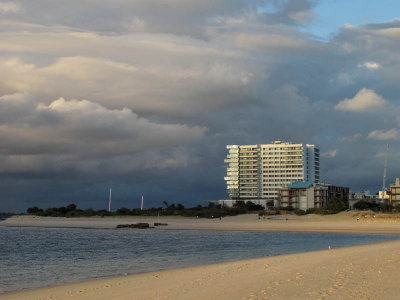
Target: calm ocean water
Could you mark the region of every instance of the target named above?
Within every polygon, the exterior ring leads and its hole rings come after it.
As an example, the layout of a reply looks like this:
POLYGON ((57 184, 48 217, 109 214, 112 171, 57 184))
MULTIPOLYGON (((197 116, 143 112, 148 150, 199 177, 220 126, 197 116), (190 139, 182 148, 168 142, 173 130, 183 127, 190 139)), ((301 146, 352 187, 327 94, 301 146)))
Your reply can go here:
POLYGON ((367 235, 353 234, 253 232, 156 230, 102 230, 80 229, 18 228, 0 227, 0 294, 27 289, 63 284, 106 277, 214 263, 269 256, 325 249, 329 246, 340 247, 363 244, 399 238, 387 235, 367 235))

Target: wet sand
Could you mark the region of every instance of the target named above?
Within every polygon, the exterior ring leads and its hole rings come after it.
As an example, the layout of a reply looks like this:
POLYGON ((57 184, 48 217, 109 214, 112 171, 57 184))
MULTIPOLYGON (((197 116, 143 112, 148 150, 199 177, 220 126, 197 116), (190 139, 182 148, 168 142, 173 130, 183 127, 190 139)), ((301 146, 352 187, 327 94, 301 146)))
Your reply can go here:
POLYGON ((400 260, 400 240, 382 243, 344 248, 233 262, 189 268, 133 275, 47 288, 0 296, 0 300, 51 299, 80 299, 84 300, 119 299, 241 299, 398 299, 397 279, 399 274, 400 260))

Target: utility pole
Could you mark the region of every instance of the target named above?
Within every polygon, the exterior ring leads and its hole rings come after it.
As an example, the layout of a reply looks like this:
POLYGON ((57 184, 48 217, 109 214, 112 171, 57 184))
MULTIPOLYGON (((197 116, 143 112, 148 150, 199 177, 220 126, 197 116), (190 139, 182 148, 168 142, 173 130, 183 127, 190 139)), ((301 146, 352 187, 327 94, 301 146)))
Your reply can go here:
POLYGON ((385 202, 386 186, 387 169, 388 159, 389 144, 388 142, 385 156, 384 168, 383 181, 382 194, 381 198, 381 202, 383 203, 385 202))

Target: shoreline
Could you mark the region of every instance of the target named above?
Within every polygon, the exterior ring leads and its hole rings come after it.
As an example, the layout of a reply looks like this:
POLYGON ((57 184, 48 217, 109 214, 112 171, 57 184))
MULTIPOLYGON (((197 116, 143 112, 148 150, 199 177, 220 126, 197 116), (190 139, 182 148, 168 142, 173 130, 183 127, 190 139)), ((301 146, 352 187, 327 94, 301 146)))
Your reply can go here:
POLYGON ((370 244, 291 254, 235 261, 135 274, 106 278, 4 294, 0 295, 1 300, 28 299, 117 299, 179 299, 264 299, 289 299, 295 294, 297 299, 348 299, 350 294, 359 299, 396 299, 396 290, 392 289, 400 262, 399 250, 400 241, 384 241, 370 244))

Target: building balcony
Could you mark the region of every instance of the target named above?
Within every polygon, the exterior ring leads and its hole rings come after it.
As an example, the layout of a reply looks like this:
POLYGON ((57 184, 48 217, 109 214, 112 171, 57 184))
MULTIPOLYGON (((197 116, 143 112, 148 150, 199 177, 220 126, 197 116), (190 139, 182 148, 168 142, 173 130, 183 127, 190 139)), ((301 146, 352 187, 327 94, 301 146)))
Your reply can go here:
POLYGON ((223 160, 225 161, 223 162, 228 163, 239 163, 238 159, 234 159, 228 158, 223 160))
POLYGON ((259 188, 257 185, 253 186, 254 185, 243 185, 239 184, 240 189, 252 191, 260 189, 259 188))

